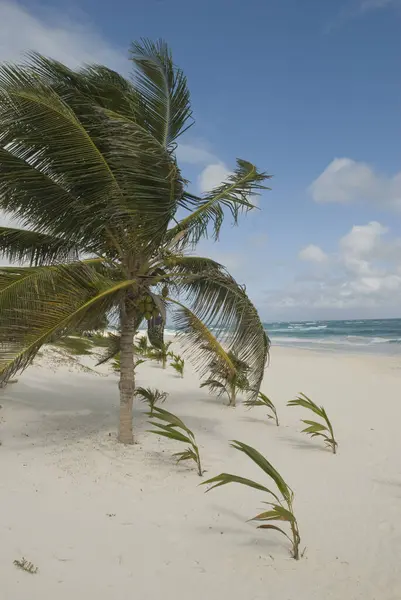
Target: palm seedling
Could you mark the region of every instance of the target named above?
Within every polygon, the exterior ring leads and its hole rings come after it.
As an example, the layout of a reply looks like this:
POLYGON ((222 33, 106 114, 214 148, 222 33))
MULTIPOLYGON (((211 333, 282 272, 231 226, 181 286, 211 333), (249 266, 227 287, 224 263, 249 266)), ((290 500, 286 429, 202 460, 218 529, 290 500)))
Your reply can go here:
POLYGON ((147 354, 147 357, 158 362, 162 364, 162 368, 165 369, 166 367, 168 358, 173 355, 169 348, 172 343, 171 341, 165 343, 161 343, 159 347, 154 347, 150 348, 147 354))
POLYGON ((279 426, 279 422, 277 412, 274 404, 263 392, 259 392, 257 398, 253 399, 247 400, 243 403, 251 408, 257 406, 263 406, 270 410, 272 414, 268 414, 268 418, 275 420, 277 426, 279 426))
POLYGON ((316 421, 303 419, 302 422, 308 426, 301 431, 311 436, 312 438, 317 437, 321 437, 324 439, 325 443, 332 451, 335 455, 338 444, 335 439, 332 425, 324 408, 317 405, 309 398, 301 392, 300 395, 295 399, 288 402, 288 406, 301 406, 312 411, 324 420, 325 424, 316 421))
POLYGON ((206 491, 231 483, 238 483, 265 492, 274 499, 273 501, 263 502, 270 507, 268 511, 262 512, 249 520, 263 523, 257 527, 260 529, 269 529, 278 531, 291 541, 292 549, 291 554, 294 559, 298 560, 300 556, 299 550, 300 540, 300 536, 297 521, 293 511, 293 507, 294 493, 284 480, 278 471, 256 449, 241 442, 234 440, 230 446, 244 453, 273 480, 277 488, 277 492, 274 492, 261 484, 249 479, 227 473, 223 473, 204 482, 203 484, 215 484, 206 491), (291 534, 287 534, 282 528, 277 525, 271 524, 275 522, 288 523, 291 534))
POLYGON ((142 401, 148 403, 150 410, 150 416, 153 417, 154 410, 156 403, 162 403, 168 398, 168 393, 157 389, 151 389, 150 387, 146 388, 142 387, 138 387, 135 391, 135 395, 141 397, 142 401))
POLYGON ((171 367, 175 369, 178 374, 182 377, 184 376, 184 370, 185 362, 183 358, 182 358, 178 355, 173 354, 173 360, 170 364, 171 367))
MULTIPOLYGON (((113 360, 112 367, 114 371, 119 372, 121 371, 121 360, 120 353, 117 353, 114 358, 113 360)), ((147 361, 143 359, 139 359, 133 362, 133 372, 135 372, 136 368, 141 364, 145 363, 147 361)))
POLYGON ((157 429, 149 430, 149 432, 188 444, 187 450, 173 454, 177 459, 177 463, 189 460, 193 460, 197 466, 198 475, 202 477, 203 473, 199 451, 194 434, 184 423, 184 422, 175 415, 159 407, 154 407, 153 413, 153 417, 158 419, 162 422, 152 421, 149 422, 157 429))
POLYGON ((230 351, 226 353, 229 360, 221 360, 220 355, 212 359, 209 365, 209 378, 200 384, 200 388, 208 387, 211 392, 216 392, 219 396, 227 394, 229 406, 236 406, 237 393, 249 391, 249 386, 248 375, 249 367, 247 363, 241 360, 234 352, 230 351))
POLYGON ((146 357, 149 350, 150 349, 147 336, 143 335, 137 339, 135 344, 134 345, 134 350, 136 354, 146 357))

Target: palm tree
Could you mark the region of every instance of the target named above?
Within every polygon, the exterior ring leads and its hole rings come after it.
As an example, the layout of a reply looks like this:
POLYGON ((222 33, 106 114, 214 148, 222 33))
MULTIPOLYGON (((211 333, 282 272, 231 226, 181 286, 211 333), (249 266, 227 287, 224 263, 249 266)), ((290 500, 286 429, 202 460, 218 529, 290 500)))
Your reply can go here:
POLYGON ((175 157, 178 137, 192 124, 189 91, 184 73, 174 65, 170 51, 164 42, 141 41, 130 46, 134 72, 129 80, 100 64, 73 70, 52 59, 32 53, 23 65, 0 65, 0 208, 16 220, 20 228, 0 227, 0 252, 17 266, 0 268, 0 377, 4 381, 28 366, 42 345, 72 331, 94 329, 105 315, 118 322, 119 336, 112 336, 112 355, 121 352, 119 441, 132 444, 132 404, 135 387, 133 337, 145 317, 151 325, 149 333, 161 338, 166 308, 173 309, 186 345, 199 368, 208 364, 216 352, 223 352, 219 339, 208 329, 211 325, 231 331, 230 348, 250 365, 251 388, 258 391, 263 375, 269 343, 257 312, 241 286, 215 261, 190 255, 200 238, 210 233, 217 240, 224 215, 228 212, 236 224, 240 213, 254 208, 250 196, 262 187, 268 176, 246 161, 238 160, 236 170, 219 186, 200 198, 188 192, 175 157))

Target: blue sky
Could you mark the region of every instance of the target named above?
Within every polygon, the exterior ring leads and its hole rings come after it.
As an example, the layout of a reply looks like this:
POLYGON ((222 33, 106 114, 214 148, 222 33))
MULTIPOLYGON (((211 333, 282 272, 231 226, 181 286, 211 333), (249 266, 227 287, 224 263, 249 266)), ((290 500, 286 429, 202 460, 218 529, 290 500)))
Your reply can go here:
POLYGON ((218 244, 202 243, 199 250, 225 263, 239 281, 245 284, 265 320, 401 316, 401 110, 400 44, 401 0, 201 0, 113 0, 84 0, 68 6, 60 0, 14 2, 0 0, 0 60, 17 60, 25 49, 34 49, 75 66, 82 62, 100 61, 128 75, 127 49, 131 39, 164 37, 172 47, 176 63, 186 71, 191 91, 196 125, 183 138, 178 153, 185 174, 192 182, 192 189, 199 193, 213 186, 233 168, 237 156, 254 162, 273 176, 270 190, 259 199, 260 210, 246 217, 235 230, 227 223, 218 244))

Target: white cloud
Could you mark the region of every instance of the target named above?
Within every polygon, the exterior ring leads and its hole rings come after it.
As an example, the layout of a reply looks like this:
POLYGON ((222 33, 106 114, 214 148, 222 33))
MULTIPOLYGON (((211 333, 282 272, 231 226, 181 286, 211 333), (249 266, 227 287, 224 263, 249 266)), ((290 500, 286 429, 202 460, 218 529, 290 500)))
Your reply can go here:
POLYGON ((364 201, 372 202, 390 208, 401 210, 401 172, 397 173, 391 177, 377 173, 366 163, 355 161, 349 158, 335 158, 326 168, 312 183, 309 189, 313 199, 319 203, 350 203, 364 201))
POLYGON ((348 0, 331 22, 328 23, 324 29, 324 33, 328 34, 340 26, 351 20, 362 18, 375 11, 384 10, 397 10, 401 8, 401 0, 348 0))
POLYGON ((337 251, 327 255, 320 249, 329 268, 319 273, 313 272, 304 274, 287 285, 283 289, 268 292, 268 306, 283 316, 289 313, 289 319, 298 312, 297 318, 304 316, 319 318, 347 317, 380 316, 398 316, 400 311, 401 283, 401 238, 391 237, 389 229, 379 222, 373 221, 366 224, 353 226, 350 231, 339 240, 337 251))
POLYGON ((222 161, 207 148, 204 141, 189 143, 180 143, 176 151, 177 159, 181 162, 204 167, 198 177, 198 187, 202 193, 207 192, 224 182, 231 173, 226 164, 222 161))
POLYGON ((230 172, 226 165, 222 161, 217 163, 211 164, 204 168, 200 174, 198 180, 200 190, 203 192, 209 191, 216 187, 226 180, 230 173, 230 172))
POLYGON ((358 10, 361 14, 368 12, 381 9, 388 8, 392 6, 396 6, 400 4, 400 0, 359 0, 358 10))
POLYGON ((318 246, 311 244, 301 250, 298 255, 301 260, 307 261, 315 263, 322 263, 327 260, 327 256, 325 252, 318 246))
POLYGON ((176 150, 176 155, 179 162, 181 162, 196 165, 205 165, 216 162, 217 160, 216 156, 213 154, 202 145, 182 143, 180 143, 176 150))
POLYGON ((79 22, 74 22, 64 13, 46 10, 40 16, 37 8, 33 11, 18 3, 4 0, 0 0, 0 61, 19 61, 26 51, 34 50, 63 62, 74 68, 83 63, 91 63, 96 62, 104 64, 116 70, 128 72, 130 66, 127 53, 112 46, 95 28, 90 25, 86 16, 79 22))

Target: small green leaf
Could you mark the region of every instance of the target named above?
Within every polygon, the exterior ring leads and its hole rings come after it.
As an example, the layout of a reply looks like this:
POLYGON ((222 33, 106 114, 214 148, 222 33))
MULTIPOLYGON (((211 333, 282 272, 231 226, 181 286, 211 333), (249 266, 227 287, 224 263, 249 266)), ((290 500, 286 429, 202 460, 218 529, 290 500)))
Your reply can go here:
POLYGON ((292 492, 276 469, 269 463, 269 461, 255 449, 239 441, 233 440, 232 447, 243 452, 250 458, 266 473, 273 479, 284 498, 288 499, 292 496, 292 492))
POLYGON ((291 538, 287 535, 285 531, 278 527, 274 525, 268 524, 264 524, 266 525, 260 525, 256 528, 261 529, 267 529, 276 530, 280 532, 292 542, 291 538))
POLYGON ((177 431, 172 429, 165 428, 165 430, 148 430, 148 432, 152 433, 169 438, 175 440, 187 443, 191 443, 191 441, 188 437, 177 431))
POLYGON ((311 425, 306 428, 302 430, 302 433, 315 433, 326 430, 326 431, 329 430, 325 426, 318 423, 313 424, 315 425, 311 425))
POLYGON ((251 521, 274 520, 283 520, 280 514, 275 510, 269 510, 271 511, 266 511, 261 513, 250 519, 251 521))
POLYGON ((279 505, 274 505, 274 508, 279 515, 281 516, 281 520, 286 520, 284 521, 292 522, 295 520, 294 516, 290 511, 283 507, 279 505))
POLYGON ((221 473, 221 474, 202 483, 201 485, 207 485, 213 483, 217 483, 207 490, 206 491, 208 492, 217 487, 231 483, 236 483, 240 484, 245 485, 252 488, 269 493, 277 499, 277 497, 272 491, 268 489, 264 486, 253 481, 248 479, 225 473, 221 473))

